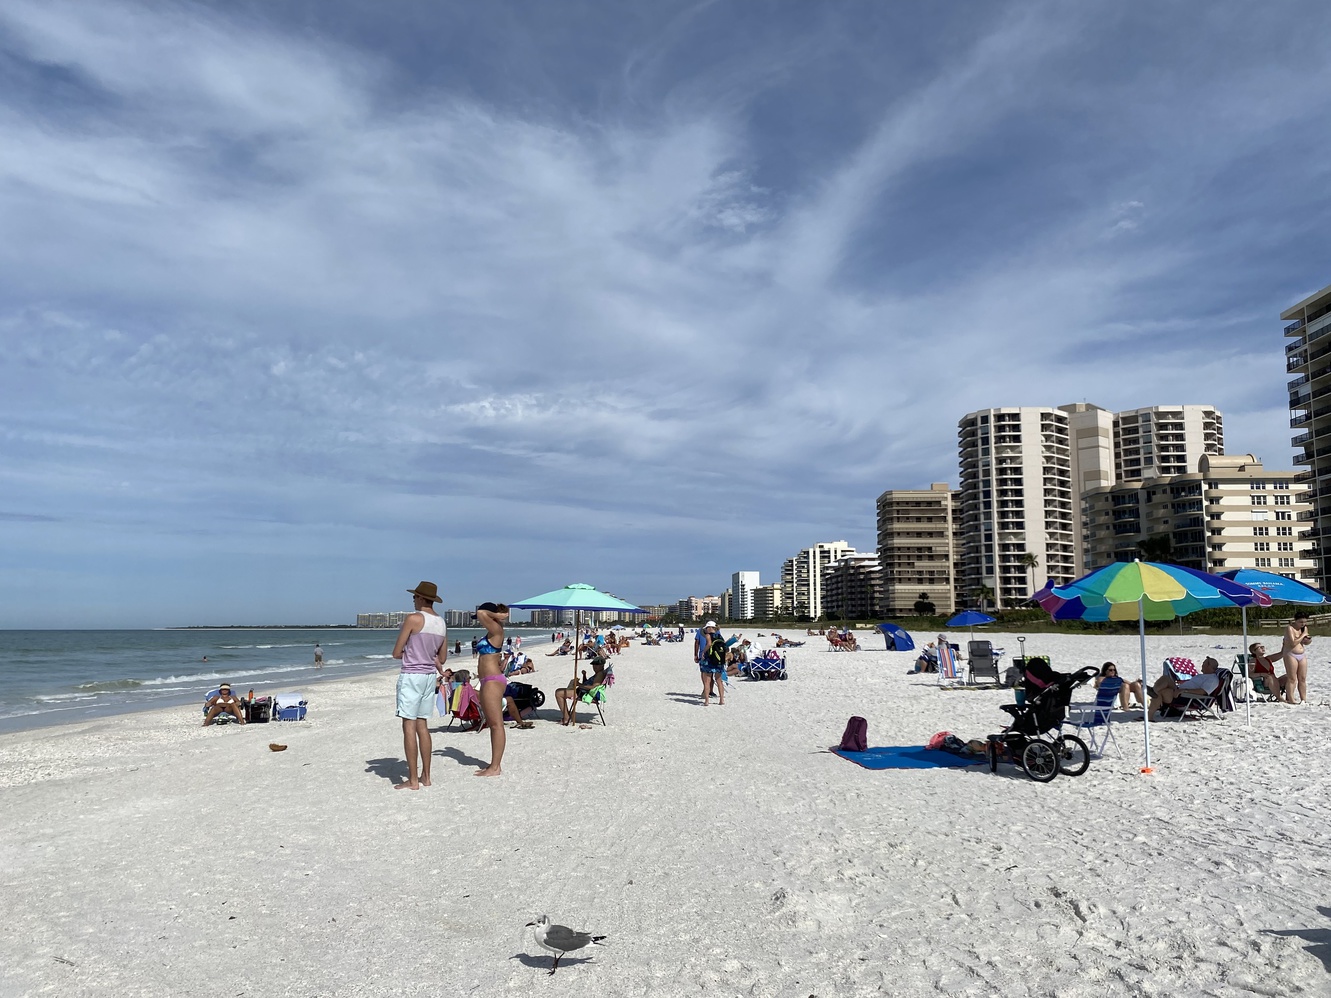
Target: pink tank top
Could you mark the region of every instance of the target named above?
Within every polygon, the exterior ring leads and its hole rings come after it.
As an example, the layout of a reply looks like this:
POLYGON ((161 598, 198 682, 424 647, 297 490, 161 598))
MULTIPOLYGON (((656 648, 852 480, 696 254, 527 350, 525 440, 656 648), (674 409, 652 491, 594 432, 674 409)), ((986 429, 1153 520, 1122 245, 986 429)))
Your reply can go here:
POLYGON ((421 630, 409 636, 403 651, 401 672, 420 674, 435 672, 435 659, 440 648, 446 640, 446 628, 443 618, 435 614, 422 614, 424 622, 421 630))

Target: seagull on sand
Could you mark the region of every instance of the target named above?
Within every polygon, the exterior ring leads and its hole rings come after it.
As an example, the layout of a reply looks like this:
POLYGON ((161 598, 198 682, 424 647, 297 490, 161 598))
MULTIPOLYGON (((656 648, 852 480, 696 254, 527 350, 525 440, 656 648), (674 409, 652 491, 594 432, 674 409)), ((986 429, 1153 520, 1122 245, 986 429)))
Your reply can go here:
POLYGON ((551 923, 548 915, 542 915, 537 921, 526 924, 533 929, 533 934, 538 945, 555 954, 550 976, 554 974, 563 955, 583 948, 589 945, 598 945, 608 937, 574 930, 562 925, 551 923))

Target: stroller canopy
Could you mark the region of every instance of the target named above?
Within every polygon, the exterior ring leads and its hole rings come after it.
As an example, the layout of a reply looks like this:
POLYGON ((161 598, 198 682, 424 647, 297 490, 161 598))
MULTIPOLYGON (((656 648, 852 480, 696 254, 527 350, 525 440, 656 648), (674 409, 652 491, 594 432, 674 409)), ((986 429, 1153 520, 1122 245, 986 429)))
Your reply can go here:
POLYGON ((916 649, 914 643, 908 632, 897 625, 889 622, 877 624, 879 630, 884 634, 888 650, 907 651, 916 649))

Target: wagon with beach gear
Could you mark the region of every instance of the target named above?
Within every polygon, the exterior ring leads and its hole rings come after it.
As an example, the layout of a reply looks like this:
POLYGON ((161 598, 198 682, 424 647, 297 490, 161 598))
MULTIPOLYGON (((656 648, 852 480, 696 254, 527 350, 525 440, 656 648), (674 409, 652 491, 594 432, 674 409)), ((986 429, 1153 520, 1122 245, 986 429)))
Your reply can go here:
POLYGON ((1000 732, 989 736, 986 749, 991 771, 996 773, 1000 761, 1007 761, 1019 766, 1029 777, 1038 782, 1050 782, 1060 774, 1079 777, 1088 769, 1091 757, 1090 749, 1080 737, 1062 732, 1073 690, 1090 682, 1099 672, 1094 666, 1085 667, 1070 675, 1054 672, 1043 659, 1033 659, 1028 668, 1024 702, 1000 705, 1000 709, 1012 716, 1012 722, 1000 732))

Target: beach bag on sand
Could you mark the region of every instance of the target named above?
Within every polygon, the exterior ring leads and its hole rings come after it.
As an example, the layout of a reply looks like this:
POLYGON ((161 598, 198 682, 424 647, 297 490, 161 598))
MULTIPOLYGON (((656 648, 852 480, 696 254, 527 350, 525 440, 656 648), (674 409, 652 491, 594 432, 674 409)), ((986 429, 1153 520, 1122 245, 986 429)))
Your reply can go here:
POLYGON ((852 716, 849 720, 838 748, 841 751, 862 752, 867 750, 867 720, 859 716, 852 716))

